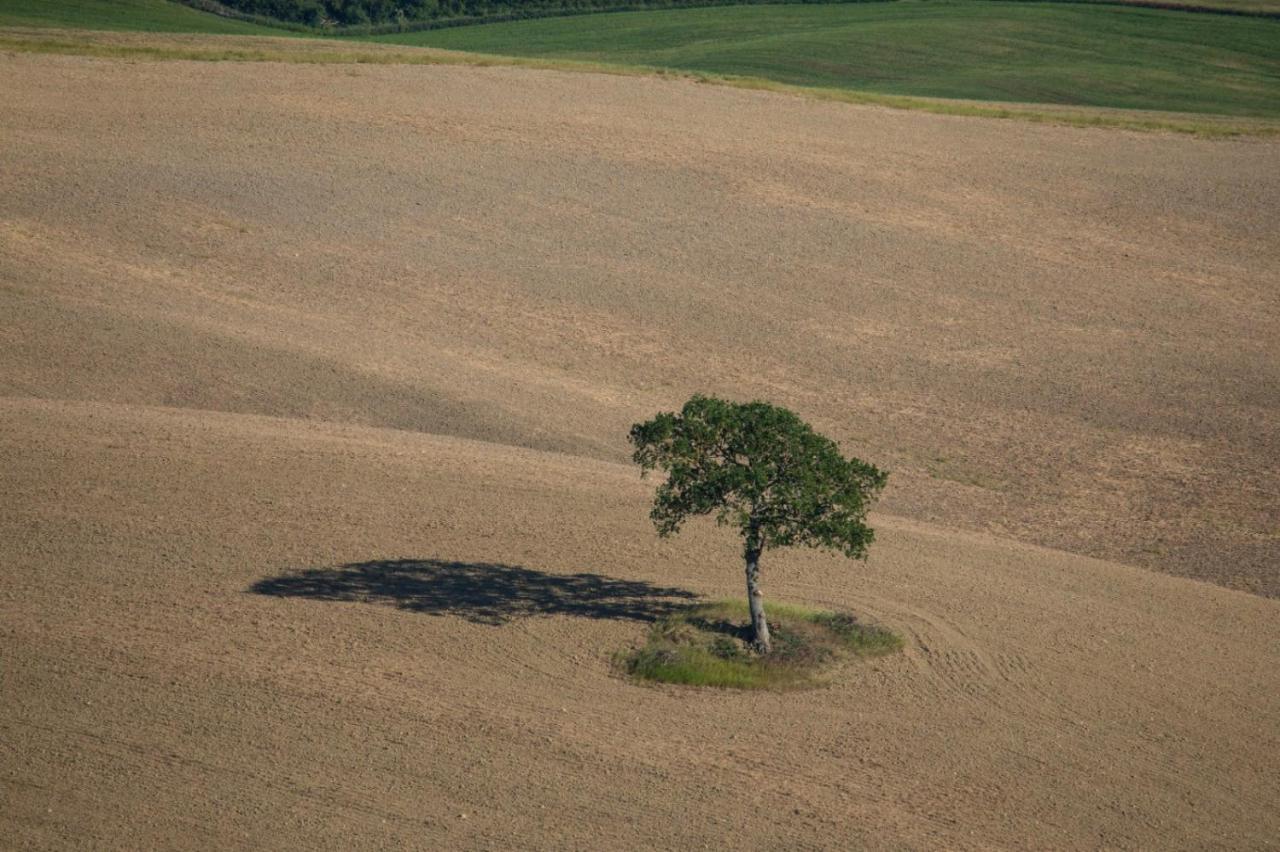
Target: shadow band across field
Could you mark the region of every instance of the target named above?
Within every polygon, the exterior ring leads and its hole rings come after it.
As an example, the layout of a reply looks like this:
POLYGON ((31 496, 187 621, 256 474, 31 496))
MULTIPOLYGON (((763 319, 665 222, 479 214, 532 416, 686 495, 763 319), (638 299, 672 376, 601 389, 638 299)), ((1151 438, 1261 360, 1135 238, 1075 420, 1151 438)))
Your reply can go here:
POLYGON ((258 581, 248 590, 253 593, 281 597, 300 597, 318 600, 374 603, 432 615, 455 615, 480 624, 499 625, 516 618, 543 615, 566 615, 597 619, 628 620, 652 622, 687 606, 699 596, 687 590, 587 573, 559 575, 511 565, 478 562, 474 563, 428 559, 403 559, 351 563, 335 567, 308 569, 258 581))

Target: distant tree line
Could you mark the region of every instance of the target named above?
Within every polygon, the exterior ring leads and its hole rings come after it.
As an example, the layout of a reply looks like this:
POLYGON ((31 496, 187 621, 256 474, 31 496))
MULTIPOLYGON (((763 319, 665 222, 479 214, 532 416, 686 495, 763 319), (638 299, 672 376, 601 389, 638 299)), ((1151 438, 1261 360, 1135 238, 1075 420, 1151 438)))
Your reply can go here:
MULTIPOLYGON (((723 5, 758 2, 763 0, 179 0, 191 6, 250 20, 282 22, 316 28, 376 28, 381 31, 424 28, 432 22, 502 20, 611 10, 723 5)), ((832 0, 790 0, 794 2, 832 2, 832 0)), ((859 0, 835 0, 835 2, 859 2, 859 0)))
MULTIPOLYGON (((293 29, 322 29, 336 33, 387 33, 472 23, 610 11, 770 3, 837 3, 886 2, 890 0, 176 0, 198 9, 258 23, 280 25, 293 29)), ((1135 6, 1185 11, 1280 18, 1280 11, 1219 5, 1217 0, 1201 5, 1192 0, 1056 0, 1056 2, 1135 6)))

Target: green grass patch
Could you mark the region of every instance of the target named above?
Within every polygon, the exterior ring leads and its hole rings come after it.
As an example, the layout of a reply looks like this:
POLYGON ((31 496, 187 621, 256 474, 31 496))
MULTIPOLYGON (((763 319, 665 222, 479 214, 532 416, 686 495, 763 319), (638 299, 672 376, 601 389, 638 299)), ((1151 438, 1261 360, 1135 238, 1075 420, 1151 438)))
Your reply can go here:
POLYGON ((284 34, 282 30, 207 13, 167 0, 0 0, 0 26, 42 27, 129 31, 232 34, 284 34))
POLYGON ((902 647, 901 638, 882 627, 861 621, 851 615, 784 604, 765 605, 774 648, 766 655, 759 654, 750 644, 750 617, 743 601, 722 601, 688 608, 659 621, 651 629, 645 645, 617 658, 624 672, 641 679, 674 684, 742 689, 790 689, 816 686, 824 682, 824 675, 839 663, 854 658, 886 654, 902 647))
POLYGON ((888 95, 1280 118, 1280 20, 1107 5, 941 0, 927 3, 742 6, 638 12, 543 19, 380 36, 376 40, 490 54, 587 61, 767 80, 782 84, 888 95))

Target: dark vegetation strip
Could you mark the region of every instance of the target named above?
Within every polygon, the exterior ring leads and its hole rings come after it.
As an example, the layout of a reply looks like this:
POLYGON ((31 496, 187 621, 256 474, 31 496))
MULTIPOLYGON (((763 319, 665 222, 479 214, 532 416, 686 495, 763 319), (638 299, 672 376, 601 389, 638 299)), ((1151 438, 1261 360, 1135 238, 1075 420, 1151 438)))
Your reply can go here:
MULTIPOLYGON (((1209 14, 1264 18, 1280 20, 1280 8, 1263 8, 1259 6, 1242 6, 1181 2, 1174 0, 1015 0, 1024 3, 1092 5, 1105 6, 1129 6, 1150 9, 1201 14, 1209 14)), ((886 2, 896 2, 896 0, 886 0, 886 2)))
POLYGON ((323 0, 175 0, 198 10, 259 24, 281 25, 325 35, 381 35, 419 31, 446 27, 625 11, 640 11, 744 5, 773 5, 890 2, 895 0, 516 0, 512 3, 489 0, 323 0))
MULTIPOLYGON (((336 36, 376 36, 491 23, 614 12, 630 12, 747 5, 824 5, 899 2, 895 0, 638 0, 517 0, 507 3, 488 0, 284 0, 174 0, 193 9, 262 26, 277 27, 293 31, 336 36)), ((1017 0, 1028 3, 1127 6, 1180 12, 1280 19, 1280 8, 1155 0, 1017 0)))

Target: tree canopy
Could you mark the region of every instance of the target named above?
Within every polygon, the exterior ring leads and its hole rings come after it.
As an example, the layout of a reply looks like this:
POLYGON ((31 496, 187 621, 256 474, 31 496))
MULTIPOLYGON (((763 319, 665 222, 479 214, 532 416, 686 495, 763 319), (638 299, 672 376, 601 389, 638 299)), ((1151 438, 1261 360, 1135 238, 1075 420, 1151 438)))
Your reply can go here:
POLYGON ((834 442, 816 432, 791 411, 762 402, 738 403, 696 395, 677 413, 667 412, 632 427, 630 434, 635 460, 645 473, 659 467, 668 473, 668 479, 658 487, 651 516, 661 536, 673 535, 689 517, 714 513, 719 524, 737 526, 749 543, 755 537, 757 548, 798 545, 837 549, 851 558, 863 558, 875 532, 864 523, 867 510, 888 479, 886 473, 856 458, 844 458, 834 442))

